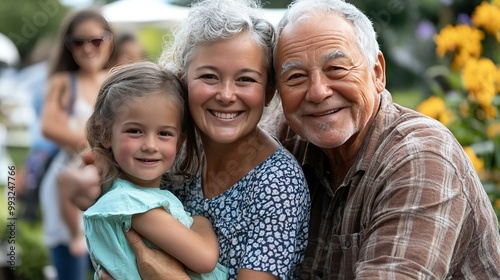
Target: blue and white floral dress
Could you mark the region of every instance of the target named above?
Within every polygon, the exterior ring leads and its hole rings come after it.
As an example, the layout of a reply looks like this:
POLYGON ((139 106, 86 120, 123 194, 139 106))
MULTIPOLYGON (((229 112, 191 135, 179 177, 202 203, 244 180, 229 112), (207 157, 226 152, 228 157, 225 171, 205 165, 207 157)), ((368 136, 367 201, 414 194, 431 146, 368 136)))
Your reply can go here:
POLYGON ((167 186, 183 203, 186 211, 194 215, 202 215, 209 219, 212 223, 219 242, 220 250, 219 262, 229 269, 229 279, 236 279, 240 268, 268 272, 282 279, 296 279, 297 268, 303 260, 307 242, 310 205, 309 190, 302 169, 294 157, 281 145, 278 150, 225 192, 215 197, 208 199, 204 199, 201 183, 201 172, 181 186, 174 188, 167 186))

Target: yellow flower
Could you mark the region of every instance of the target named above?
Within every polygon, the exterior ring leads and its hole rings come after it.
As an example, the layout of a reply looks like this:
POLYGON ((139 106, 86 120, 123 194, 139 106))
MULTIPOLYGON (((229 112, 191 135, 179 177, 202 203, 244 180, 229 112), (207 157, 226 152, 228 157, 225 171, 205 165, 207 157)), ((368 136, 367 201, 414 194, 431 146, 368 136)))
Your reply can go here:
POLYGON ((500 135, 500 122, 496 122, 491 124, 487 127, 487 135, 490 139, 500 135))
POLYGON ((496 83, 498 83, 498 70, 494 62, 487 58, 481 58, 477 60, 473 59, 467 60, 462 69, 463 87, 469 91, 469 98, 473 101, 478 103, 484 107, 490 106, 496 93, 496 83))
POLYGON ((476 155, 472 148, 470 146, 468 147, 464 147, 464 149, 466 153, 471 161, 477 173, 483 170, 484 168, 484 161, 476 156, 476 155))
POLYGON ((439 114, 437 120, 443 124, 443 125, 447 126, 454 121, 455 117, 455 114, 450 110, 445 110, 439 114))
POLYGON ((456 50, 458 46, 457 33, 455 27, 451 25, 446 25, 446 26, 442 28, 440 32, 438 34, 434 36, 434 40, 436 44, 436 51, 439 56, 442 57, 449 51, 454 51, 456 50))
POLYGON ((446 111, 446 106, 444 100, 441 98, 436 96, 432 96, 420 103, 416 109, 419 112, 425 115, 435 119, 439 120, 439 117, 442 113, 446 111))
POLYGON ((481 42, 484 38, 484 32, 476 28, 464 24, 460 25, 454 26, 449 25, 445 26, 438 34, 433 37, 436 44, 436 51, 439 56, 443 57, 448 52, 455 52, 454 61, 452 65, 454 69, 459 69, 468 59, 481 57, 482 49, 482 44, 481 42))
POLYGON ((496 118, 498 114, 498 109, 494 106, 490 104, 486 106, 483 106, 482 109, 484 111, 486 118, 491 120, 492 119, 496 118))
MULTIPOLYGON (((417 111, 436 119, 449 127, 453 133, 458 133, 457 139, 464 145, 469 145, 464 143, 478 143, 484 141, 489 141, 495 145, 495 151, 497 147, 497 141, 500 137, 500 108, 498 102, 500 91, 500 67, 498 63, 498 48, 500 41, 500 0, 483 0, 482 4, 478 3, 471 16, 471 25, 462 24, 445 26, 434 38, 436 45, 436 52, 439 57, 449 56, 452 60, 449 66, 460 75, 461 81, 459 88, 453 87, 453 94, 442 97, 434 96, 425 100, 417 107, 417 111), (486 51, 483 55, 483 43, 486 51)), ((464 148, 464 149, 475 169, 479 173, 500 168, 500 164, 496 159, 496 152, 486 151, 478 157, 470 146, 464 148)), ((489 179, 500 183, 500 176, 489 179)), ((496 202, 500 210, 500 197, 496 202)), ((455 80, 451 80, 455 86, 455 80)))
POLYGON ((495 208, 500 208, 500 198, 498 199, 496 199, 495 202, 495 208))
POLYGON ((473 57, 479 57, 482 52, 482 45, 481 41, 484 39, 485 35, 481 30, 473 28, 467 25, 457 25, 457 31, 459 35, 461 43, 461 48, 468 53, 473 57))
POLYGON ((500 6, 491 4, 485 1, 483 1, 480 5, 476 7, 473 13, 471 18, 472 22, 475 26, 483 28, 490 33, 496 35, 497 32, 500 31, 500 6))

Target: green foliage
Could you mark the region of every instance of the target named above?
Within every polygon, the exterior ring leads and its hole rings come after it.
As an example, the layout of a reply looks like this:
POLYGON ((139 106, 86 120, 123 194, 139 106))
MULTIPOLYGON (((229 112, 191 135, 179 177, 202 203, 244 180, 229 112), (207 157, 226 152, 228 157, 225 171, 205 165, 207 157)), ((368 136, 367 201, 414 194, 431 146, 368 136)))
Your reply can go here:
POLYGON ((0 243, 6 242, 8 235, 6 228, 8 220, 6 219, 10 216, 8 216, 7 205, 7 198, 5 195, 6 191, 4 185, 0 185, 0 230, 0 243))
MULTIPOLYGON (((5 186, 0 186, 0 225, 2 230, 0 232, 0 240, 3 244, 8 242, 8 246, 14 246, 16 254, 15 261, 16 267, 15 274, 17 279, 44 280, 42 270, 44 266, 48 265, 48 252, 42 241, 42 232, 40 223, 31 223, 18 219, 14 221, 15 227, 14 236, 7 232, 10 230, 7 226, 8 219, 7 204, 7 199, 5 196, 5 186)), ((16 209, 20 208, 19 201, 16 201, 16 209)))
POLYGON ((164 40, 170 40, 172 34, 166 29, 153 26, 144 26, 139 30, 138 34, 138 38, 145 50, 146 54, 146 59, 153 62, 157 62, 157 61, 161 54, 164 42, 164 40))
POLYGON ((410 89, 408 90, 399 90, 391 91, 391 94, 394 102, 400 105, 411 109, 415 109, 417 106, 422 100, 422 96, 421 92, 417 89, 410 89))
POLYGON ((10 156, 12 160, 14 165, 18 168, 22 167, 24 164, 24 162, 29 152, 29 148, 23 147, 9 147, 8 146, 7 151, 10 156))
POLYGON ((20 262, 16 270, 16 274, 20 279, 39 280, 45 280, 42 272, 44 267, 49 264, 49 259, 48 250, 45 246, 42 239, 43 238, 41 223, 32 223, 25 221, 20 221, 18 224, 19 229, 17 239, 18 246, 20 247, 19 258, 20 262))
MULTIPOLYGON (((42 226, 40 221, 32 222, 20 219, 18 215, 23 206, 23 202, 16 196, 15 204, 17 220, 15 220, 15 235, 11 235, 7 226, 9 216, 7 204, 7 200, 5 186, 1 185, 0 190, 0 243, 9 242, 9 246, 12 245, 16 247, 16 269, 15 271, 16 279, 45 280, 42 271, 44 266, 49 265, 49 258, 48 251, 43 241, 42 226)), ((14 166, 16 166, 16 172, 19 172, 21 166, 22 166, 28 151, 26 148, 19 148, 9 147, 8 152, 12 157, 14 166)), ((16 194, 18 192, 16 184, 16 194)))
POLYGON ((0 1, 0 32, 4 34, 12 40, 18 49, 23 61, 33 49, 38 40, 44 36, 56 36, 60 23, 67 12, 67 8, 61 5, 58 0, 24 0, 12 1, 0 1))

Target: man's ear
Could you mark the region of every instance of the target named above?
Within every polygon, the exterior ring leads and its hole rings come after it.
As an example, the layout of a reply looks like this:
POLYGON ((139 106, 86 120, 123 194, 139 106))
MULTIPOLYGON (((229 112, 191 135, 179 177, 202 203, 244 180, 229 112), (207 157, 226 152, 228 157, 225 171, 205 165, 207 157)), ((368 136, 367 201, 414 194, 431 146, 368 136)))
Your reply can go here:
POLYGON ((385 59, 381 51, 379 51, 378 54, 377 59, 375 63, 373 71, 373 75, 374 83, 378 93, 380 93, 384 91, 386 87, 386 80, 385 63, 385 59))

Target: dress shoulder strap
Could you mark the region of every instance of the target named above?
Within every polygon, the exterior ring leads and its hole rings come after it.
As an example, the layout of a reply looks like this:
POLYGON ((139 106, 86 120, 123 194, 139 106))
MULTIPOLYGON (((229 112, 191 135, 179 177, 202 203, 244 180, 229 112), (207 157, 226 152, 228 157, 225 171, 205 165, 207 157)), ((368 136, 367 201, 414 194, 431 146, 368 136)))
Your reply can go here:
POLYGON ((77 91, 77 77, 75 72, 71 72, 69 73, 70 79, 70 95, 68 105, 68 111, 69 115, 72 115, 73 114, 74 104, 76 99, 77 91))

